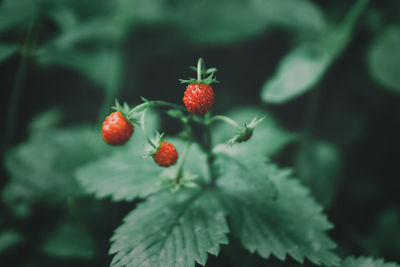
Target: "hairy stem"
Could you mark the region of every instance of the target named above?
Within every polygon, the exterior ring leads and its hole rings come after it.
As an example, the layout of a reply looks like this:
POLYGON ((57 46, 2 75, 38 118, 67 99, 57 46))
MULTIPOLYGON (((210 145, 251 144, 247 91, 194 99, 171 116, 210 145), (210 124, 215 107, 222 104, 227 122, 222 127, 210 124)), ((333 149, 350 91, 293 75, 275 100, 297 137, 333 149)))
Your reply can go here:
POLYGON ((141 126, 143 134, 145 137, 147 141, 152 147, 156 149, 157 147, 151 140, 148 136, 145 128, 145 117, 146 111, 145 109, 142 113, 141 118, 141 126))
POLYGON ((184 162, 192 143, 191 139, 190 141, 188 141, 185 147, 183 154, 182 159, 178 167, 177 172, 175 179, 175 184, 179 184, 181 179, 183 170, 184 162))
POLYGON ((237 129, 239 130, 243 130, 242 129, 238 124, 237 122, 230 118, 226 116, 221 115, 217 115, 212 117, 204 123, 207 125, 210 125, 212 122, 217 121, 222 121, 227 123, 231 125, 237 129))
POLYGON ((197 80, 200 81, 201 81, 202 77, 202 72, 204 64, 204 62, 202 58, 200 58, 198 59, 197 68, 197 80))

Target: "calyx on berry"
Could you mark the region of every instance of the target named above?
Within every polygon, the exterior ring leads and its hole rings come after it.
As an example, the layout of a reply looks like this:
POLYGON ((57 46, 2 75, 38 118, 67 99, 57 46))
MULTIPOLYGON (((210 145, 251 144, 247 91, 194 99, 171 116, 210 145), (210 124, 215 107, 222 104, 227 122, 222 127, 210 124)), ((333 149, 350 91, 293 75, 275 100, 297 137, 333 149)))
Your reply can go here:
POLYGON ((216 67, 205 69, 204 64, 203 58, 199 58, 198 60, 197 67, 193 66, 189 68, 197 73, 197 78, 190 78, 186 80, 184 79, 180 79, 178 80, 182 83, 193 84, 207 84, 209 85, 213 83, 219 83, 214 76, 214 74, 218 71, 216 67), (208 75, 203 80, 202 76, 204 75, 208 75))
POLYGON ((148 158, 148 157, 152 157, 155 153, 156 154, 160 147, 162 142, 162 138, 164 135, 164 133, 161 133, 157 132, 155 136, 156 137, 150 138, 146 141, 148 141, 145 146, 145 153, 143 157, 148 158))
POLYGON ((118 111, 122 114, 122 116, 132 124, 136 125, 140 125, 139 120, 135 119, 132 115, 132 110, 126 102, 123 103, 123 105, 120 104, 116 98, 115 101, 115 106, 112 107, 113 110, 118 111))
POLYGON ((247 124, 247 122, 242 129, 238 129, 238 131, 228 142, 229 145, 233 145, 235 143, 240 143, 248 141, 252 136, 253 134, 254 129, 259 123, 265 119, 265 117, 260 118, 262 119, 257 119, 257 117, 254 117, 251 122, 247 124))

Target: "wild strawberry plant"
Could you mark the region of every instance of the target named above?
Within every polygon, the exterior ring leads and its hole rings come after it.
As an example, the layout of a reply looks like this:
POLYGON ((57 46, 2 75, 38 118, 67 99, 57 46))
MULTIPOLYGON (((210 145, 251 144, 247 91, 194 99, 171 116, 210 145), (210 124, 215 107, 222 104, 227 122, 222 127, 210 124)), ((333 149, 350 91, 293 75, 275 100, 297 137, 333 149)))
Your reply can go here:
POLYGON ((139 198, 143 200, 125 218, 112 237, 110 253, 114 255, 111 266, 164 266, 195 266, 195 262, 205 266, 209 254, 218 255, 221 245, 228 245, 231 237, 238 238, 244 248, 267 259, 272 255, 283 261, 289 256, 299 262, 309 261, 319 265, 334 266, 339 264, 339 257, 332 251, 336 246, 326 233, 333 226, 322 212, 322 207, 312 199, 308 191, 292 175, 290 170, 280 168, 266 157, 266 149, 260 149, 260 138, 257 134, 257 127, 263 127, 263 118, 248 118, 248 123, 241 125, 231 118, 223 115, 211 115, 210 108, 219 101, 214 101, 215 68, 206 69, 200 58, 196 67, 192 67, 197 73, 197 78, 180 81, 188 84, 183 97, 184 106, 160 100, 142 99, 143 103, 131 108, 126 103, 122 106, 117 102, 113 112, 104 122, 102 132, 105 143, 113 145, 125 144, 109 156, 80 168, 77 173, 77 178, 86 190, 100 198, 110 197, 115 201, 132 201, 139 198), (157 108, 182 122, 182 132, 176 137, 171 137, 166 133, 160 134, 147 114, 153 116, 152 110, 157 108), (213 139, 216 122, 224 123, 234 128, 237 133, 220 143, 213 139), (141 131, 132 129, 140 125, 141 131))

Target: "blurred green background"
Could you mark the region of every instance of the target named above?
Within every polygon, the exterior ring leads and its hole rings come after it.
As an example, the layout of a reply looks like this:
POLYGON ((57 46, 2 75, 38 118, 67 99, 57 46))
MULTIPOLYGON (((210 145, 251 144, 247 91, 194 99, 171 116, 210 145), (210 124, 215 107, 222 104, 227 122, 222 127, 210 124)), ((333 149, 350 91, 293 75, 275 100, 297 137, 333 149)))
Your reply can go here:
MULTIPOLYGON (((282 128, 294 138, 285 148, 270 155, 280 166, 291 167, 322 205, 335 227, 329 234, 338 244, 339 255, 370 255, 400 262, 400 195, 398 191, 398 159, 400 128, 400 0, 375 1, 361 0, 344 1, 280 0, 33 0, 2 0, 0 4, 0 93, 1 139, 0 266, 108 266, 111 258, 107 253, 111 234, 135 203, 114 203, 110 200, 96 200, 91 196, 84 195, 74 178, 74 172, 80 166, 110 153, 110 149, 101 141, 100 130, 102 120, 109 112, 115 98, 133 105, 139 103, 140 96, 181 104, 185 87, 177 81, 193 75, 188 67, 195 64, 197 58, 203 57, 208 67, 218 67, 217 78, 221 83, 214 86, 216 97, 213 113, 230 114, 238 120, 251 119, 255 113, 263 113, 276 122, 270 126, 272 131, 282 128)), ((233 242, 232 247, 224 247, 219 258, 210 256, 209 266, 296 266, 292 261, 281 263, 273 258, 267 262, 246 252, 233 242)), ((171 135, 178 133, 180 125, 167 117, 162 117, 162 128, 171 135)), ((260 145, 274 147, 274 142, 260 140, 260 145)))

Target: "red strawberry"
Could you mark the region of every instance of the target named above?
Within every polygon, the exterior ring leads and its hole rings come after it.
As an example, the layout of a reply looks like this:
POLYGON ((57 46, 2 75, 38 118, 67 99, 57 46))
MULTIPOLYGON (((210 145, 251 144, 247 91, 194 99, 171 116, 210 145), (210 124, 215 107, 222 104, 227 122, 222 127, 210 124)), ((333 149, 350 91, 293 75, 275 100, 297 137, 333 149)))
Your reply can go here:
POLYGON ((184 94, 183 101, 188 111, 192 113, 197 115, 201 115, 206 114, 210 110, 214 103, 214 92, 212 88, 209 84, 196 83, 194 84, 189 84, 186 88, 186 90, 184 94))
POLYGON ((116 111, 107 116, 103 123, 102 128, 102 135, 105 142, 110 145, 121 145, 127 142, 131 136, 133 132, 133 124, 126 119, 119 111, 116 111))
POLYGON ((177 150, 176 149, 171 143, 163 141, 155 154, 152 155, 152 156, 154 160, 159 166, 164 167, 168 167, 173 165, 177 162, 178 156, 177 150))

